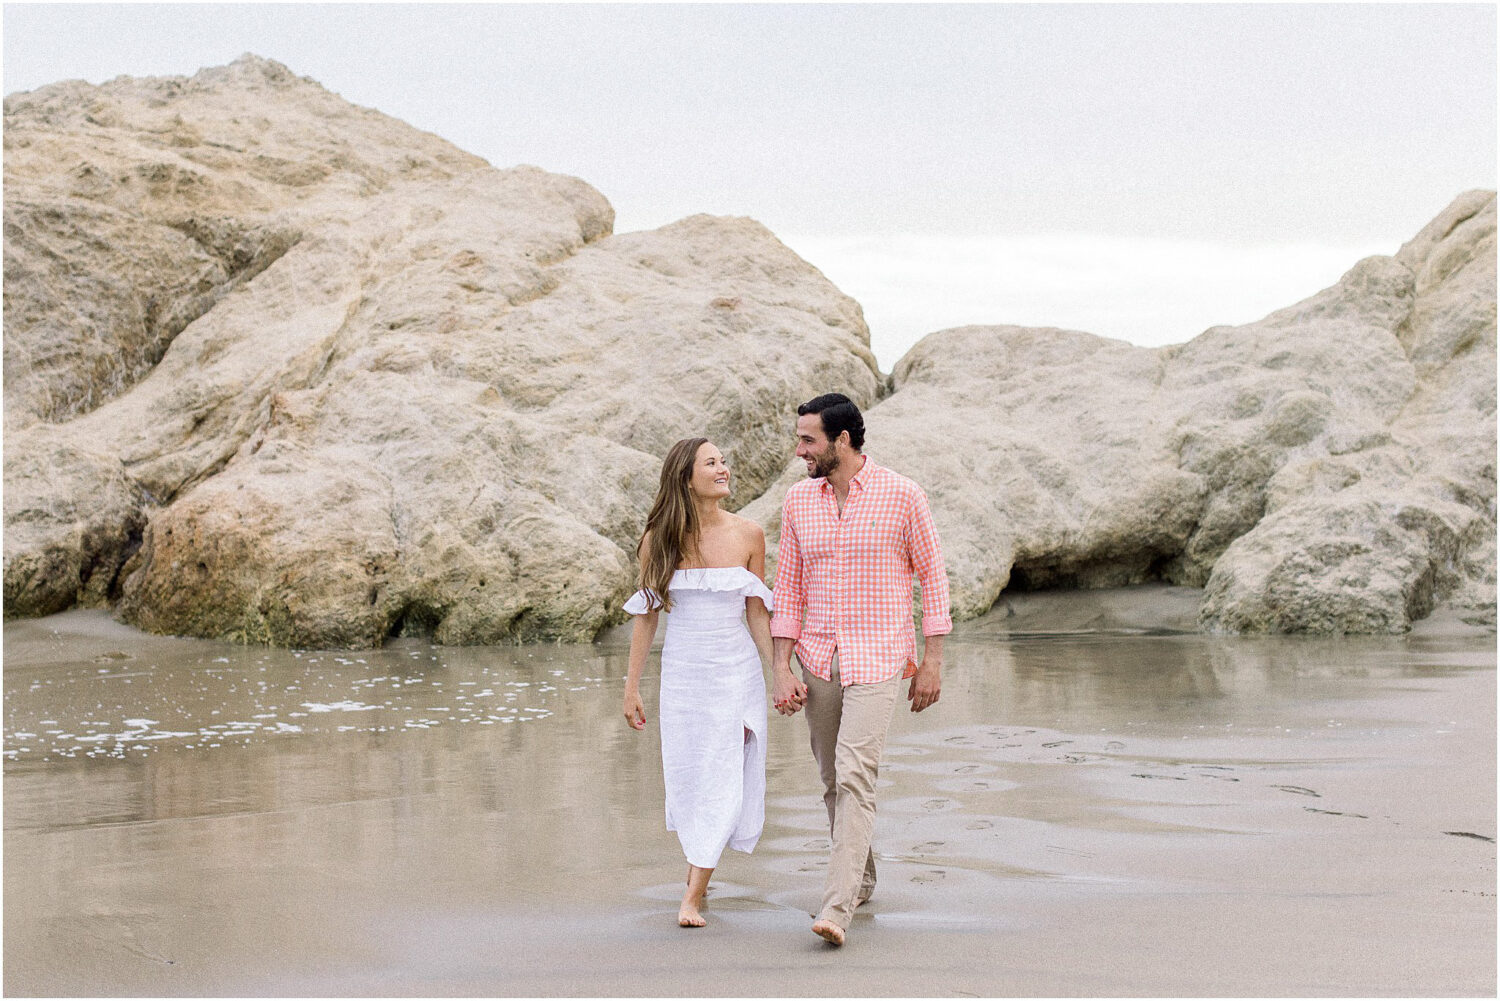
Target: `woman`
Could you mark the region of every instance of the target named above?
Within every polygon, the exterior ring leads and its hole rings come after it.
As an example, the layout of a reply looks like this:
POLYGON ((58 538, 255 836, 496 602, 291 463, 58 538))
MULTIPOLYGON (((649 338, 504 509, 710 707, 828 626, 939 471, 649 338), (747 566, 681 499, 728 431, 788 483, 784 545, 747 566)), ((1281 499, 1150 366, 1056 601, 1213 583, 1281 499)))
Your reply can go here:
POLYGON ((646 717, 638 685, 663 610, 671 613, 661 656, 660 721, 668 829, 677 832, 690 867, 678 918, 681 927, 703 927, 701 910, 711 875, 725 846, 749 853, 758 841, 764 822, 766 695, 761 659, 770 662, 769 608, 773 597, 764 584, 765 542, 761 527, 720 507, 730 492, 728 466, 719 450, 704 437, 677 441, 663 461, 659 489, 638 548, 641 588, 624 607, 635 616, 623 712, 631 728, 644 729, 646 717))

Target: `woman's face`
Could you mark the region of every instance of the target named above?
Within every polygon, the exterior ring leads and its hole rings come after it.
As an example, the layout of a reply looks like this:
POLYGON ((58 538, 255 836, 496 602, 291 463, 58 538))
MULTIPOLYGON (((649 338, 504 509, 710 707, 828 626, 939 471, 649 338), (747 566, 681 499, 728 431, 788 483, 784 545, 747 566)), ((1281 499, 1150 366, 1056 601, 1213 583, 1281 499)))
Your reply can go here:
POLYGON ((730 473, 729 466, 720 452, 712 443, 706 442, 698 448, 688 486, 696 499, 720 499, 728 496, 730 492, 730 473))

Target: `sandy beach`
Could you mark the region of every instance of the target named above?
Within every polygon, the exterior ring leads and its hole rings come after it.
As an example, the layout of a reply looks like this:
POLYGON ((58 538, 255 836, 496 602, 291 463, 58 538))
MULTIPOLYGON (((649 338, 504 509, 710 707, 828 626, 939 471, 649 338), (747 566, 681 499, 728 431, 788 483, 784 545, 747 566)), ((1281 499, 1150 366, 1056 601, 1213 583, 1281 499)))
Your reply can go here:
POLYGON ((234 4, 16 3, 4 6, 3 639, 0 756, 0 994, 19 997, 1497 997, 1496 36, 1497 4, 234 4), (919 715, 899 702, 878 777, 877 889, 836 948, 814 934, 832 840, 804 717, 779 717, 740 744, 755 663, 732 655, 744 569, 782 582, 777 623, 833 632, 847 680, 875 681, 896 613, 959 623, 945 644, 941 700, 919 715), (666 825, 659 696, 674 710, 678 668, 724 704, 668 731, 668 761, 697 797, 733 787, 738 768, 677 769, 674 743, 767 751, 765 829, 753 853, 725 852, 708 888, 705 929, 678 928, 679 899, 704 885, 666 825), (670 598, 674 566, 726 573, 687 581, 670 668, 632 656, 624 606, 645 581, 670 598))
MULTIPOLYGON (((618 712, 628 641, 619 629, 594 644, 443 649, 410 639, 367 652, 286 651, 148 636, 89 611, 5 624, 4 971, 7 995, 996 996, 1493 996, 1496 990, 1496 682, 1494 634, 1436 624, 1397 638, 1221 638, 1175 631, 1193 594, 1161 590, 1017 598, 954 631, 941 703, 919 717, 899 711, 885 754, 876 841, 881 884, 838 951, 809 934, 828 837, 802 721, 771 717, 767 827, 754 855, 726 853, 712 885, 706 930, 682 931, 674 921, 685 865, 663 822, 658 738, 628 730, 618 712)), ((642 691, 654 713, 654 666, 642 691)))

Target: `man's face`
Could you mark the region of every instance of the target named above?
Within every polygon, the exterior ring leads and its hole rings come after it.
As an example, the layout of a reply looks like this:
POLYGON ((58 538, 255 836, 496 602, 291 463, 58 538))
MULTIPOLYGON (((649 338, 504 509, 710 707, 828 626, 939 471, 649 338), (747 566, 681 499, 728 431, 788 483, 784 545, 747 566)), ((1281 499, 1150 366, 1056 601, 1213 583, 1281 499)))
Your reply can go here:
POLYGON ((817 414, 800 415, 796 424, 797 437, 796 456, 806 463, 809 477, 826 477, 839 467, 840 461, 835 442, 829 440, 823 428, 821 415, 817 414))

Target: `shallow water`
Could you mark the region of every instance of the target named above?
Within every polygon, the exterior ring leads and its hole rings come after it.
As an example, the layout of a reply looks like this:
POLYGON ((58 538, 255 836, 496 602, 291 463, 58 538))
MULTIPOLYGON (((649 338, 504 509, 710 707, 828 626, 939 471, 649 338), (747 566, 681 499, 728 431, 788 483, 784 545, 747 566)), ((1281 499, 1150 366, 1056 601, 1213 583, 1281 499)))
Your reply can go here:
MULTIPOLYGON (((683 863, 663 824, 659 748, 654 732, 629 731, 618 712, 628 644, 620 631, 593 645, 447 649, 407 639, 367 652, 279 651, 142 635, 87 611, 5 626, 5 971, 7 994, 218 993, 694 993, 692 978, 663 952, 656 982, 620 984, 607 977, 612 958, 670 944, 683 863), (537 930, 579 919, 590 914, 591 948, 537 930)), ((1494 992, 1495 649, 1493 636, 1314 639, 1082 633, 1018 636, 995 615, 960 626, 948 643, 942 702, 921 716, 898 711, 882 769, 877 847, 882 892, 851 930, 872 941, 872 928, 934 937, 912 963, 963 960, 958 980, 881 980, 831 993, 1013 993, 984 978, 1026 957, 976 959, 964 932, 1028 934, 1045 950, 1057 907, 1131 906, 1136 921, 1164 896, 1220 901, 1222 920, 1322 922, 1326 907, 1381 955, 1345 970, 1329 957, 1274 973, 1233 947, 1202 959, 1202 979, 1172 963, 1133 968, 1130 951, 1110 959, 1121 983, 1029 970, 1035 993, 1200 993, 1204 984, 1254 993, 1377 993, 1403 970, 1433 970, 1411 993, 1494 992), (1427 923, 1384 918, 1392 904, 1437 910, 1427 923)), ((767 832, 754 856, 727 853, 715 878, 709 953, 723 930, 795 942, 818 893, 828 841, 802 722, 771 715, 767 832)), ((806 994, 815 980, 785 987, 751 973, 728 993, 806 994)), ((649 674, 642 688, 650 713, 656 693, 649 674)), ((709 979, 698 992, 725 993, 725 983, 709 979)))

